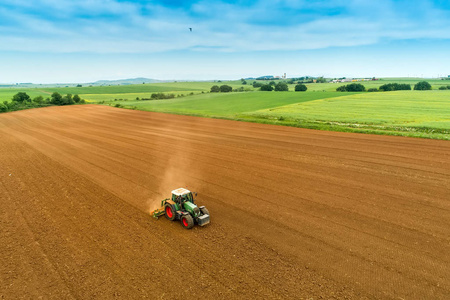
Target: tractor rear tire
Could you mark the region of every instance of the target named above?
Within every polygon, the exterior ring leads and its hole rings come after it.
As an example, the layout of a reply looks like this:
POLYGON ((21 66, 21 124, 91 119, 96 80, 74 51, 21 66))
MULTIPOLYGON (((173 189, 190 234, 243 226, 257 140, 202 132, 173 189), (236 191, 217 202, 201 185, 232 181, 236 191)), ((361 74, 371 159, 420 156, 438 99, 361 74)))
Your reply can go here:
POLYGON ((183 227, 187 229, 191 229, 194 225, 194 221, 191 215, 187 214, 189 215, 183 215, 181 218, 181 223, 183 227))
POLYGON ((210 215, 208 210, 205 206, 204 208, 201 208, 200 210, 202 214, 203 215, 208 214, 206 215, 210 215))
POLYGON ((166 218, 172 221, 174 221, 176 217, 176 211, 173 205, 169 204, 166 204, 164 208, 165 212, 165 214, 166 218))

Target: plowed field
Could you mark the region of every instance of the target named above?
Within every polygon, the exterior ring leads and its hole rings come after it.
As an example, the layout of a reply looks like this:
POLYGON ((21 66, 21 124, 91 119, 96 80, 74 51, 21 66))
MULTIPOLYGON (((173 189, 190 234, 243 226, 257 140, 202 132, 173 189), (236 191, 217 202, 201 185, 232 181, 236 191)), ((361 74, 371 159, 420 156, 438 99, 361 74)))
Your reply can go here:
POLYGON ((236 298, 293 299, 321 298, 448 299, 450 290, 450 143, 446 141, 315 131, 294 128, 162 114, 86 105, 37 109, 0 114, 0 298, 91 299, 95 298, 152 299, 232 299, 236 298), (152 219, 148 213, 175 188, 185 187, 198 192, 198 203, 207 206, 211 214, 211 225, 186 231, 178 222, 152 219))

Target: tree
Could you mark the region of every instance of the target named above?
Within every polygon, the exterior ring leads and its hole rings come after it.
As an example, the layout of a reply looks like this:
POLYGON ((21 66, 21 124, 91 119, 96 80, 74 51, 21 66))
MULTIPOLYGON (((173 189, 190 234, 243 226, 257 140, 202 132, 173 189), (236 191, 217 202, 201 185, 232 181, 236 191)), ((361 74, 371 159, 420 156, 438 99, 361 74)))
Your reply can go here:
POLYGON ((40 105, 41 104, 45 101, 44 100, 43 96, 38 96, 34 98, 33 97, 33 102, 34 102, 40 105))
POLYGON ((70 105, 75 104, 75 102, 72 98, 72 95, 70 94, 68 94, 62 98, 62 105, 70 105))
POLYGON ((247 81, 246 80, 242 80, 242 85, 246 85, 247 83, 247 81))
POLYGON ((53 92, 55 93, 52 93, 51 98, 51 103, 55 105, 61 105, 63 104, 62 100, 62 96, 57 92, 53 92))
POLYGON ((415 84, 414 89, 415 90, 431 90, 431 86, 428 82, 424 81, 422 81, 415 84))
POLYGON ((307 89, 306 85, 302 84, 297 84, 295 87, 295 91, 306 91, 307 89))
POLYGON ((14 101, 20 103, 26 102, 31 100, 29 95, 28 95, 24 92, 19 92, 13 96, 12 101, 14 101))
POLYGON ((319 77, 316 79, 316 83, 326 83, 327 82, 325 78, 323 77, 319 77))
POLYGON ((232 87, 228 85, 221 85, 220 88, 220 92, 221 92, 225 93, 230 92, 232 91, 232 87))
MULTIPOLYGON (((75 103, 79 103, 81 99, 78 94, 75 94, 73 97, 73 99, 75 103)), ((136 99, 139 100, 138 96, 136 99)))
POLYGON ((220 92, 220 90, 219 86, 215 85, 213 86, 212 86, 210 91, 211 93, 215 93, 220 92))
POLYGON ((276 85, 275 81, 271 81, 270 80, 269 85, 274 86, 276 85))
POLYGON ((262 91, 272 91, 273 89, 272 85, 268 84, 265 84, 261 86, 260 89, 262 91))
POLYGON ((253 85, 254 88, 258 88, 262 86, 263 84, 259 82, 254 81, 252 85, 253 85))
POLYGON ((75 87, 83 87, 81 86, 83 85, 79 84, 75 87))
POLYGON ((288 85, 286 83, 282 82, 278 82, 275 86, 275 91, 288 91, 289 89, 288 90, 288 85))

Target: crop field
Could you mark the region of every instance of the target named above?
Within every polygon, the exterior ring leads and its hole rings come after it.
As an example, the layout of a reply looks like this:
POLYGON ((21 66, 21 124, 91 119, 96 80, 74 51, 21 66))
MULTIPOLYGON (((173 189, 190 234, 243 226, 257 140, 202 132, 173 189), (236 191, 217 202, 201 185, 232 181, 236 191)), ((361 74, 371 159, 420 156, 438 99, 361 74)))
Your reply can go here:
POLYGON ((45 98, 50 97, 51 92, 50 94, 49 92, 36 89, 16 89, 4 88, 0 88, 0 103, 6 101, 10 102, 13 97, 13 96, 19 92, 24 92, 24 91, 32 98, 39 96, 41 96, 45 98))
MULTIPOLYGON (((61 94, 78 94, 89 103, 95 103, 132 109, 228 119, 290 126, 324 130, 396 135, 437 139, 450 139, 450 90, 438 90, 439 86, 449 86, 450 80, 428 80, 433 87, 431 91, 412 91, 345 93, 335 91, 337 87, 349 83, 307 83, 308 91, 303 93, 294 92, 294 85, 289 85, 289 92, 261 92, 251 86, 252 80, 248 80, 245 86, 238 80, 219 82, 206 81, 194 82, 174 82, 113 86, 96 86, 20 89, 33 97, 40 95, 47 99, 55 90, 61 94), (230 84, 234 89, 245 88, 246 92, 220 93, 209 93, 211 85, 230 84), (173 94, 175 98, 163 100, 140 100, 150 98, 153 93, 173 94)), ((369 88, 375 88, 387 83, 404 83, 413 85, 423 79, 413 78, 383 78, 382 80, 358 82, 369 88)), ((0 100, 9 101, 18 89, 0 89, 0 100)))
POLYGON ((330 98, 340 96, 340 94, 327 92, 307 93, 300 94, 287 92, 274 94, 275 93, 255 92, 245 92, 241 93, 215 93, 201 94, 175 99, 151 101, 135 101, 119 102, 129 107, 135 106, 140 110, 154 111, 203 116, 224 117, 235 118, 238 114, 273 107, 282 106, 295 103, 300 103, 325 98, 330 98))
POLYGON ((439 139, 450 139, 450 90, 433 90, 431 91, 401 91, 368 93, 314 92, 267 92, 221 93, 207 93, 167 100, 143 101, 115 101, 104 103, 113 106, 119 104, 126 108, 150 111, 231 119, 324 130, 382 134, 439 139))
MULTIPOLYGON (((0 114, 0 299, 91 299, 96 298, 153 299, 447 299, 450 292, 450 202, 450 145, 448 141, 324 131, 122 109, 98 105, 47 107, 0 114), (162 218, 155 220, 148 214, 177 187, 185 187, 198 192, 197 203, 209 208, 212 224, 185 231, 179 223, 162 218)), ((309 105, 319 100, 310 99, 302 104, 309 105)))

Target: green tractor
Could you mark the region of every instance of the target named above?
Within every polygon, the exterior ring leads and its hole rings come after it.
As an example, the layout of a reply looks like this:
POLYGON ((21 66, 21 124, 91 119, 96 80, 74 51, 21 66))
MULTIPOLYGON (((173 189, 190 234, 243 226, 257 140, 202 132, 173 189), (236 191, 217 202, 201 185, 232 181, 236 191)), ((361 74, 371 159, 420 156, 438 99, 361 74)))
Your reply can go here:
POLYGON ((152 216, 157 219, 164 214, 170 221, 180 220, 183 227, 187 229, 191 229, 196 224, 203 226, 210 223, 210 217, 208 209, 203 206, 198 207, 195 203, 194 194, 185 188, 179 188, 172 191, 172 197, 161 201, 161 207, 151 212, 152 216))

